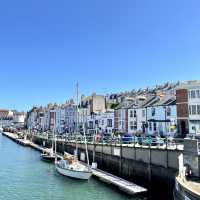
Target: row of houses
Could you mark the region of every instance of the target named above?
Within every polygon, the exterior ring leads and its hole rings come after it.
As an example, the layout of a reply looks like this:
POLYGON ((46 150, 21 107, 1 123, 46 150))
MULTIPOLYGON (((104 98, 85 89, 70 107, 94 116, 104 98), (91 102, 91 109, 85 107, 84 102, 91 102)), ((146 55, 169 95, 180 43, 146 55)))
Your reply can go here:
POLYGON ((45 107, 34 107, 28 112, 27 117, 27 128, 32 129, 43 131, 54 130, 58 133, 63 134, 61 133, 74 134, 72 133, 83 131, 83 127, 86 128, 87 134, 92 134, 98 130, 98 132, 106 133, 107 132, 111 134, 114 128, 114 110, 106 109, 105 97, 101 95, 94 94, 89 97, 82 96, 81 101, 78 106, 72 99, 63 104, 59 105, 55 104, 50 104, 45 107))
POLYGON ((200 134, 200 81, 187 81, 187 82, 172 84, 166 84, 163 86, 157 86, 153 89, 148 89, 116 94, 107 95, 105 96, 93 94, 88 97, 82 96, 79 104, 78 105, 72 100, 68 101, 64 104, 60 105, 54 104, 50 104, 45 107, 34 107, 27 115, 27 127, 30 129, 34 129, 44 131, 55 129, 58 133, 62 134, 63 133, 72 134, 76 132, 82 132, 84 127, 87 134, 102 133, 106 134, 123 133, 135 134, 139 135, 146 134, 153 134, 162 136, 179 134, 179 135, 184 136, 189 133, 194 134, 200 134))
POLYGON ((24 127, 24 125, 26 117, 26 113, 24 112, 19 112, 15 110, 4 109, 0 109, 0 127, 12 126, 19 127, 24 127))

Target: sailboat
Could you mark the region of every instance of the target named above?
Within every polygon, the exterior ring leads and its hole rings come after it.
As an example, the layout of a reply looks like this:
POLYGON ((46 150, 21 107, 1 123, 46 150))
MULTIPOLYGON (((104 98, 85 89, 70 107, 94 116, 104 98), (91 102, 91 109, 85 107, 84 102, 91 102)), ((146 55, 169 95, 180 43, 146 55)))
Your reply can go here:
MULTIPOLYGON (((52 146, 50 150, 46 152, 44 152, 41 154, 41 158, 43 161, 50 162, 54 162, 56 157, 56 156, 53 150, 54 137, 53 136, 52 142, 52 146)), ((53 130, 54 134, 55 136, 55 130, 53 130)))
MULTIPOLYGON (((65 152, 64 155, 63 159, 62 159, 59 161, 58 162, 56 157, 55 166, 57 171, 62 175, 73 178, 77 179, 88 180, 92 175, 92 171, 89 164, 89 158, 88 153, 86 136, 85 131, 85 127, 83 126, 84 137, 85 141, 86 154, 87 160, 87 165, 85 165, 79 162, 77 156, 77 142, 76 145, 76 152, 74 156, 71 155, 65 152)), ((77 116, 78 114, 78 84, 77 86, 77 116)), ((77 127, 77 134, 78 132, 78 125, 77 127)), ((55 143, 55 150, 56 148, 56 141, 55 143)), ((78 121, 78 116, 77 118, 77 123, 78 121)))

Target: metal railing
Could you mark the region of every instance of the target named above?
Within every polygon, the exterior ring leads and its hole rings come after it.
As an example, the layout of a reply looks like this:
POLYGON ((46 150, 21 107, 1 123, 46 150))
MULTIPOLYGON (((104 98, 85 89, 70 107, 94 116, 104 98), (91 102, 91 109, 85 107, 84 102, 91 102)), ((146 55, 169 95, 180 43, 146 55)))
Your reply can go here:
MULTIPOLYGON (((139 137, 135 136, 127 137, 121 137, 103 136, 95 135, 93 136, 86 136, 86 140, 88 144, 111 145, 117 146, 145 148, 156 148, 160 149, 179 150, 183 150, 184 144, 183 145, 184 139, 172 138, 165 138, 146 136, 148 137, 139 137)), ((57 141, 71 143, 80 143, 80 144, 85 142, 85 140, 84 136, 80 135, 56 135, 56 137, 57 141)), ((43 139, 48 139, 52 140, 53 138, 53 134, 49 132, 50 133, 45 132, 47 133, 27 133, 38 137, 39 137, 43 139)))

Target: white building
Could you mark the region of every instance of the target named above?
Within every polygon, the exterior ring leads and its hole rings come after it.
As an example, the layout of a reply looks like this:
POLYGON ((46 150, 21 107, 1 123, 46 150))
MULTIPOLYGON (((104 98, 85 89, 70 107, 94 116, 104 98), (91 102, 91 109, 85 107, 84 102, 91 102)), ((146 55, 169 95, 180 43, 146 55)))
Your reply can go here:
POLYGON ((148 133, 149 134, 156 134, 163 136, 170 135, 174 135, 177 131, 177 118, 176 101, 175 96, 167 95, 162 97, 157 97, 157 98, 156 102, 153 102, 146 107, 147 111, 148 133))
POLYGON ((27 117, 27 127, 32 130, 32 129, 36 129, 37 127, 37 109, 39 108, 36 107, 34 107, 28 112, 27 117))
POLYGON ((146 116, 146 109, 143 107, 139 105, 138 106, 134 105, 132 105, 131 108, 128 109, 128 133, 133 134, 141 134, 145 133, 146 116))
POLYGON ((56 117, 56 124, 55 126, 57 133, 61 134, 65 132, 65 108, 63 106, 59 106, 55 109, 56 117))
POLYGON ((87 134, 91 134, 90 135, 97 133, 109 134, 110 136, 114 131, 114 111, 106 111, 108 112, 97 113, 99 114, 89 115, 87 118, 87 134))
POLYGON ((74 104, 67 104, 65 107, 65 128, 67 133, 73 134, 76 130, 76 128, 77 124, 76 124, 78 120, 77 110, 77 106, 74 104))
POLYGON ((152 102, 155 98, 155 96, 151 96, 151 95, 147 97, 145 96, 137 96, 134 103, 129 107, 128 112, 128 133, 133 134, 139 134, 137 135, 145 134, 147 131, 147 110, 145 106, 152 102))
POLYGON ((13 119, 13 123, 18 126, 22 126, 20 127, 24 126, 25 123, 26 113, 22 112, 14 112, 13 119))

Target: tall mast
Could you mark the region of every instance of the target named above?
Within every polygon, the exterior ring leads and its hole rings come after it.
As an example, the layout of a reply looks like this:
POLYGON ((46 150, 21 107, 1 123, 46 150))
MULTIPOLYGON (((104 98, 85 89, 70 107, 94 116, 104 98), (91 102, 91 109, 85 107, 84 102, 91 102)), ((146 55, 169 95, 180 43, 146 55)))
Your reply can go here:
POLYGON ((57 144, 55 131, 56 121, 56 114, 54 114, 54 121, 53 134, 52 147, 53 145, 53 141, 54 139, 55 147, 55 163, 57 163, 57 144))
MULTIPOLYGON (((86 153, 86 155, 88 168, 90 168, 89 161, 88 149, 87 142, 86 134, 85 129, 85 125, 83 125, 84 138, 86 153)), ((83 117, 84 117, 84 116, 83 115, 83 117)))
POLYGON ((79 117, 79 111, 78 107, 79 99, 79 86, 77 81, 76 88, 76 136, 75 134, 76 140, 76 149, 75 156, 78 156, 78 150, 77 139, 78 131, 79 117))
POLYGON ((77 97, 76 102, 76 108, 77 112, 76 113, 76 122, 77 120, 76 125, 76 134, 78 134, 78 130, 79 118, 79 110, 78 106, 79 102, 79 86, 77 81, 76 90, 77 93, 76 96, 77 94, 76 99, 77 97))

